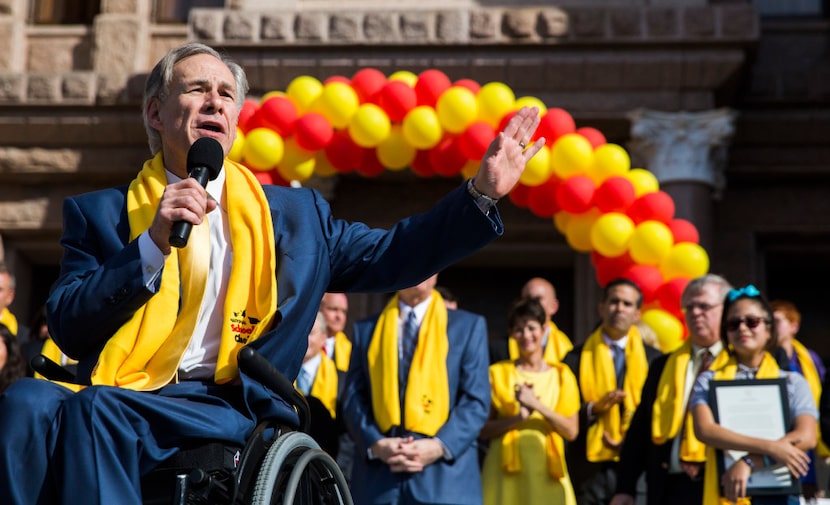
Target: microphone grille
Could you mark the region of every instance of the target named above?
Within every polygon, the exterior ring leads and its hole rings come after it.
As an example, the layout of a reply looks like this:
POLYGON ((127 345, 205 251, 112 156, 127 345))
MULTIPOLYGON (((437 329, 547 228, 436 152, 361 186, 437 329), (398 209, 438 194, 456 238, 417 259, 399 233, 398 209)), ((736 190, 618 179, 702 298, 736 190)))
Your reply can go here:
POLYGON ((224 151, 221 145, 217 140, 207 137, 201 137, 195 141, 188 151, 187 162, 188 175, 196 167, 207 167, 209 174, 209 179, 212 180, 216 178, 223 167, 224 151))

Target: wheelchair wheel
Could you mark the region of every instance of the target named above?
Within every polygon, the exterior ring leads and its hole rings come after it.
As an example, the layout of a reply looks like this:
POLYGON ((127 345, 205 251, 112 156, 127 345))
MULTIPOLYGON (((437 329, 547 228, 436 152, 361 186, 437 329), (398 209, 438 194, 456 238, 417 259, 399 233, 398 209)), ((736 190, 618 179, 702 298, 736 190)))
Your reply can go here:
POLYGON ((289 432, 276 440, 269 450, 258 473, 251 504, 260 505, 352 505, 351 497, 344 477, 338 466, 330 456, 319 448, 318 444, 307 434, 300 432, 289 432))

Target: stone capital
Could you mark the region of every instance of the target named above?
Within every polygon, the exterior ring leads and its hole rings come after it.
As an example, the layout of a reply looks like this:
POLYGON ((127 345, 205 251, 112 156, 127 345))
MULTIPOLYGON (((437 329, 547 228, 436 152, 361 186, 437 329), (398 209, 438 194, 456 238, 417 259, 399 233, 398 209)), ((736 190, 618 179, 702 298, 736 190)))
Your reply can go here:
POLYGON ((684 182, 701 183, 713 188, 713 197, 719 197, 725 186, 725 169, 728 145, 735 129, 734 124, 736 114, 732 109, 723 108, 700 112, 666 112, 644 109, 635 110, 628 114, 631 124, 629 150, 634 158, 643 162, 645 168, 652 172, 661 183, 684 182))

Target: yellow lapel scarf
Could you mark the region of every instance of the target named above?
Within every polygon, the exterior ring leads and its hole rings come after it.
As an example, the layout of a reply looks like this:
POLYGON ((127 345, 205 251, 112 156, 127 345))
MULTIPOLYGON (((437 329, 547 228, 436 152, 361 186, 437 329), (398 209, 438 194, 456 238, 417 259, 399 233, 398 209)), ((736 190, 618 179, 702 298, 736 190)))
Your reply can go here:
MULTIPOLYGON (((215 378, 217 383, 229 382, 238 376, 236 354, 241 347, 259 337, 270 327, 277 303, 275 240, 270 210, 264 193, 259 183, 247 169, 229 160, 225 160, 225 196, 233 261, 225 300, 218 303, 224 307, 223 326, 215 378)), ((126 322, 106 344, 93 371, 92 383, 117 386, 137 390, 155 390, 169 383, 175 375, 180 360, 189 343, 190 336, 171 337, 177 321, 180 302, 180 279, 178 254, 171 254, 165 259, 160 290, 126 322)), ((149 228, 167 183, 161 153, 145 163, 142 170, 130 185, 127 195, 127 206, 131 242, 149 228)))
MULTIPOLYGON (((557 480, 566 476, 566 467, 563 438, 555 432, 538 412, 534 412, 530 417, 515 428, 502 435, 502 467, 506 474, 514 474, 522 471, 518 446, 519 430, 541 424, 546 425, 545 450, 549 475, 557 480)), ((514 363, 505 361, 490 366, 490 377, 493 408, 502 415, 508 417, 518 415, 520 406, 515 397, 515 387, 517 383, 517 375, 514 363)), ((552 366, 557 378, 555 388, 549 392, 540 392, 547 403, 556 412, 568 417, 579 411, 578 395, 568 393, 578 391, 575 379, 572 374, 563 373, 566 365, 558 363, 552 366)))
MULTIPOLYGON (((404 429, 433 437, 449 417, 449 382, 446 367, 446 361, 449 345, 447 334, 447 310, 439 293, 433 290, 430 303, 420 328, 417 346, 414 353, 405 393, 404 429)), ((400 321, 399 298, 396 294, 389 302, 378 319, 367 354, 374 415, 380 431, 384 433, 393 427, 401 425, 401 413, 398 382, 398 337, 400 321)))
MULTIPOLYGON (((704 474, 704 505, 728 505, 733 503, 720 496, 720 490, 717 467, 717 454, 715 449, 707 446, 706 453, 706 462, 704 474)), ((755 379, 763 379, 778 378, 780 369, 771 354, 765 352, 763 359, 756 374, 755 379)), ((733 380, 738 369, 737 359, 733 355, 724 366, 716 370, 712 380, 733 380)), ((749 505, 752 501, 748 498, 738 499, 737 505, 749 505)), ((727 354, 725 350, 720 354, 727 354)))
MULTIPOLYGON (((621 440, 626 432, 633 414, 640 402, 641 390, 647 374, 648 364, 642 339, 636 327, 632 326, 629 331, 625 352, 626 362, 626 370, 623 387, 626 394, 623 404, 624 413, 621 420, 619 408, 612 408, 598 417, 597 421, 589 426, 586 436, 586 456, 590 462, 615 461, 619 460, 619 451, 608 447, 603 443, 602 436, 605 431, 613 440, 621 440)), ((599 327, 585 342, 580 359, 580 373, 579 382, 582 388, 583 402, 597 402, 607 393, 617 389, 616 376, 610 349, 602 338, 602 331, 599 327)))
MULTIPOLYGON (((683 461, 696 462, 705 462, 705 446, 695 436, 691 414, 684 407, 684 400, 689 397, 690 391, 685 391, 686 375, 689 363, 692 358, 692 348, 691 341, 687 340, 681 347, 669 356, 659 381, 656 398, 653 405, 652 422, 652 440, 657 445, 661 445, 674 438, 681 432, 681 425, 683 425, 683 437, 681 441, 679 458, 683 461)), ((721 352, 709 368, 716 369, 725 364, 728 359, 728 353, 721 352)))
MULTIPOLYGON (((546 344, 543 358, 548 364, 552 365, 560 362, 568 352, 573 349, 573 345, 568 336, 557 327, 552 321, 548 321, 548 339, 546 344)), ((514 338, 510 337, 508 341, 510 361, 515 361, 519 356, 518 344, 514 338)))
POLYGON ((0 312, 0 323, 6 326, 12 334, 16 336, 18 331, 18 323, 16 317, 6 308, 0 312))
MULTIPOLYGON (((797 340, 793 340, 793 347, 800 365, 802 373, 809 386, 814 398, 815 404, 819 406, 822 387, 820 376, 813 360, 806 347, 797 340)), ((830 449, 822 440, 819 426, 818 443, 816 450, 817 454, 821 457, 825 457, 830 456, 830 449)))
POLYGON ((333 360, 324 355, 319 366, 310 391, 310 395, 320 400, 327 409, 333 419, 336 417, 336 403, 338 384, 338 378, 336 366, 333 360))
POLYGON ((335 336, 334 351, 334 358, 337 370, 344 372, 348 371, 350 360, 352 344, 346 335, 342 332, 338 332, 335 336))

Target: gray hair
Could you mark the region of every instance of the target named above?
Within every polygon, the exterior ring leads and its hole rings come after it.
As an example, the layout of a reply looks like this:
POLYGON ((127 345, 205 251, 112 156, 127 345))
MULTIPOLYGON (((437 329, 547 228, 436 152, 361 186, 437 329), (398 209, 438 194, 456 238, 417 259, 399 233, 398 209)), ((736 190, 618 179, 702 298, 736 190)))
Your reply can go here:
POLYGON ((725 299, 727 294, 733 287, 725 278, 719 275, 710 273, 693 279, 688 283, 681 296, 681 305, 686 306, 689 302, 691 298, 701 292, 706 285, 715 285, 719 290, 719 296, 721 301, 725 299))
POLYGON ((16 286, 16 280, 14 275, 9 269, 5 262, 0 261, 0 274, 7 274, 9 277, 9 290, 15 290, 16 286))
POLYGON ((193 42, 178 47, 171 50, 158 62, 149 75, 146 82, 142 106, 142 114, 150 148, 152 155, 158 154, 162 147, 161 136, 155 129, 150 126, 147 113, 149 103, 154 98, 164 101, 169 95, 173 71, 173 67, 180 61, 191 56, 202 54, 208 54, 223 62, 229 69, 234 77, 237 90, 236 105, 241 110, 249 87, 246 75, 242 67, 233 61, 227 56, 204 44, 193 42))

